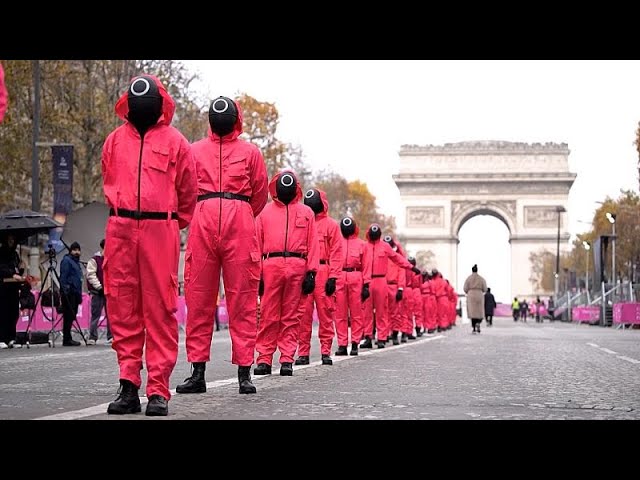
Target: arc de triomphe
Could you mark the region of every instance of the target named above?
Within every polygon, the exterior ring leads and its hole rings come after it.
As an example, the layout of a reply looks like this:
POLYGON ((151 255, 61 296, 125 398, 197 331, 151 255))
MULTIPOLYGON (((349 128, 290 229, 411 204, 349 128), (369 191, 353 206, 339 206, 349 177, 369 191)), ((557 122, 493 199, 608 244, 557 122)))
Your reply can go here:
POLYGON ((567 214, 558 212, 558 206, 567 209, 568 195, 576 177, 568 168, 569 145, 555 143, 533 144, 499 141, 456 142, 433 146, 402 145, 400 152, 400 170, 393 178, 399 189, 403 208, 398 220, 398 232, 410 252, 430 259, 429 268, 438 268, 453 285, 457 285, 457 268, 458 234, 463 224, 476 215, 491 215, 502 221, 509 229, 511 250, 511 297, 537 294, 530 280, 531 270, 530 253, 544 248, 555 255, 557 242, 558 216, 561 220, 560 230, 561 250, 570 237, 567 231, 567 214))

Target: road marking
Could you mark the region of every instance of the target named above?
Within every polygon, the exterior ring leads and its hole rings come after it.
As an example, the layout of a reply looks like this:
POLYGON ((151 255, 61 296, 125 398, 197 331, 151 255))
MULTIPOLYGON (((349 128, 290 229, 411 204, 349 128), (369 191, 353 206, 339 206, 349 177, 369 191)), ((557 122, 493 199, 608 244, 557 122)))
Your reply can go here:
POLYGON ((599 348, 599 346, 597 344, 593 343, 591 343, 587 342, 587 345, 597 348, 599 348))
MULTIPOLYGON (((78 410, 60 413, 37 418, 34 420, 74 420, 87 417, 104 414, 110 402, 78 410)), ((373 349, 364 353, 360 348, 358 356, 348 356, 332 357, 334 363, 355 359, 359 357, 387 352, 402 348, 413 346, 442 338, 447 338, 443 335, 437 335, 432 337, 394 346, 378 349, 373 349)), ((238 382, 237 377, 207 382, 207 390, 233 384, 238 382)), ((313 362, 308 365, 294 366, 294 371, 297 371, 322 365, 321 360, 313 362)), ((257 382, 272 375, 257 376, 252 374, 252 382, 257 382)), ((147 403, 147 398, 141 395, 140 400, 142 406, 147 403)), ((174 388, 171 392, 172 396, 176 393, 174 388)), ((127 418, 122 416, 114 416, 118 418, 127 418)))
POLYGON ((640 360, 637 360, 626 356, 618 355, 618 358, 635 364, 640 364, 640 360))
POLYGON ((606 348, 601 347, 600 349, 605 352, 611 354, 616 354, 617 356, 617 352, 611 350, 606 348))

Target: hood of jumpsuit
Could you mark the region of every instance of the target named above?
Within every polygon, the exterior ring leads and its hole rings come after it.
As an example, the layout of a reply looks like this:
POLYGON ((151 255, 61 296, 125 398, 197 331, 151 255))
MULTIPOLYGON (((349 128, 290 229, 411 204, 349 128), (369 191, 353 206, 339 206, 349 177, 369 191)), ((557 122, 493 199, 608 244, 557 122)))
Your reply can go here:
MULTIPOLYGON (((170 125, 175 112, 175 103, 167 91, 158 78, 152 75, 145 74, 143 75, 153 79, 158 89, 163 100, 162 109, 162 113, 156 124, 170 125)), ((128 100, 128 88, 119 99, 115 106, 115 111, 119 118, 127 122, 127 116, 129 111, 128 100)), ((139 77, 140 75, 133 78, 132 80, 139 77)))
POLYGON ((296 181, 296 194, 294 198, 290 203, 297 203, 301 200, 303 195, 301 186, 294 172, 290 170, 283 170, 283 171, 276 173, 271 179, 269 183, 269 193, 271 197, 275 202, 281 206, 285 206, 285 204, 277 198, 276 185, 277 181, 282 174, 288 173, 292 175, 296 181))

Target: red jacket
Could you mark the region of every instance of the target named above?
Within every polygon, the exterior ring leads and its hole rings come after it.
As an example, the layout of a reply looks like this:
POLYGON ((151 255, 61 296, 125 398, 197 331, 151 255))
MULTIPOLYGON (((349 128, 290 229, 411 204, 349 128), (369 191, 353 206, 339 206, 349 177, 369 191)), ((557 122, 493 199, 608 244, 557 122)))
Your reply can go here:
POLYGON ((104 190, 107 204, 114 209, 122 209, 161 212, 177 212, 179 217, 179 225, 182 229, 190 223, 196 203, 197 191, 196 169, 190 145, 184 136, 176 129, 170 125, 175 109, 175 104, 164 87, 157 78, 153 77, 163 99, 163 112, 157 123, 146 132, 143 143, 136 128, 125 119, 128 113, 127 91, 122 95, 116 104, 115 110, 117 114, 125 123, 110 133, 104 144, 102 158, 102 167, 104 190))
POLYGON ((315 215, 315 221, 319 244, 319 260, 328 261, 329 269, 328 278, 338 278, 341 274, 343 265, 342 242, 342 237, 339 225, 334 219, 328 216, 328 209, 329 207, 325 191, 318 190, 324 208, 323 212, 315 215))
POLYGON ((250 197, 249 202, 256 218, 267 203, 268 194, 266 165, 263 156, 256 145, 238 138, 243 132, 243 117, 241 107, 236 103, 238 117, 233 131, 222 138, 209 129, 207 137, 193 144, 192 148, 196 163, 198 183, 198 194, 204 194, 210 192, 226 192, 238 194, 250 197))
POLYGON ((366 247, 366 242, 359 238, 359 228, 356 224, 356 228, 354 234, 347 238, 342 237, 342 250, 343 268, 355 268, 362 271, 363 280, 363 284, 368 284, 371 280, 371 271, 372 263, 369 257, 369 251, 366 247))
MULTIPOLYGON (((298 182, 296 198, 287 206, 277 199, 276 192, 276 182, 281 174, 277 173, 272 178, 269 184, 269 193, 274 201, 267 204, 255 221, 259 246, 262 254, 286 251, 306 254, 307 271, 317 271, 319 263, 319 245, 314 216, 314 212, 307 206, 301 203, 302 191, 298 182)), ((287 171, 291 174, 295 176, 293 172, 287 171)))

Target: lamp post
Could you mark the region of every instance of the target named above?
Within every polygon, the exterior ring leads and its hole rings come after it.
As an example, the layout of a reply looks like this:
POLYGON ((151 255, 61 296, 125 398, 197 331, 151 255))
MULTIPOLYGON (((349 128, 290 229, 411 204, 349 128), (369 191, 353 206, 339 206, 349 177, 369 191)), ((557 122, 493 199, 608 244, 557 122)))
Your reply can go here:
POLYGON ((561 213, 566 212, 566 209, 562 206, 557 206, 556 211, 558 215, 557 232, 557 245, 556 262, 556 266, 554 274, 554 294, 557 302, 559 290, 559 280, 560 258, 560 235, 561 217, 561 213))
POLYGON ((589 252, 591 248, 589 242, 585 241, 582 242, 586 255, 585 254, 586 259, 585 280, 585 288, 587 292, 587 298, 589 301, 589 252))
POLYGON ((616 219, 617 215, 614 213, 607 212, 606 216, 608 220, 612 225, 612 270, 611 275, 613 286, 614 288, 616 284, 616 219))

